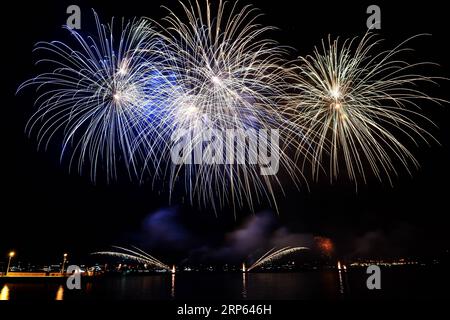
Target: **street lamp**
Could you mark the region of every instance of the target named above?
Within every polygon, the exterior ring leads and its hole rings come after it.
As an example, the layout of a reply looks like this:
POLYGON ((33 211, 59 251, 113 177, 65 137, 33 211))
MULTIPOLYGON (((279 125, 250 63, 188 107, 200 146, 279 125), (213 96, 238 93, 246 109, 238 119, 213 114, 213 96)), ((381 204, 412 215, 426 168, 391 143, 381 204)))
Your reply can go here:
POLYGON ((10 251, 8 256, 9 256, 8 264, 7 266, 6 273, 5 275, 7 276, 9 271, 11 260, 15 255, 15 252, 14 251, 10 251))
POLYGON ((61 270, 61 274, 64 274, 64 268, 67 261, 67 258, 68 254, 66 253, 64 253, 63 258, 63 262, 61 270))

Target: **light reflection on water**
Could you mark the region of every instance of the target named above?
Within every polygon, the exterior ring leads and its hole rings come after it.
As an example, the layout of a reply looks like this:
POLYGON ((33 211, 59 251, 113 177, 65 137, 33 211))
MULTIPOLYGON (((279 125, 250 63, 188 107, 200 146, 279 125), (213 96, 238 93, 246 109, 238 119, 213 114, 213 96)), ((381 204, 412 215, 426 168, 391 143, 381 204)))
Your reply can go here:
POLYGON ((9 290, 8 285, 5 284, 2 288, 0 292, 0 301, 10 300, 9 299, 9 290))
POLYGON ((64 286, 62 285, 60 285, 56 293, 55 301, 56 299, 56 301, 60 301, 64 300, 64 286))
POLYGON ((176 281, 175 277, 176 277, 175 273, 172 274, 171 289, 171 298, 174 299, 175 299, 175 279, 176 281))

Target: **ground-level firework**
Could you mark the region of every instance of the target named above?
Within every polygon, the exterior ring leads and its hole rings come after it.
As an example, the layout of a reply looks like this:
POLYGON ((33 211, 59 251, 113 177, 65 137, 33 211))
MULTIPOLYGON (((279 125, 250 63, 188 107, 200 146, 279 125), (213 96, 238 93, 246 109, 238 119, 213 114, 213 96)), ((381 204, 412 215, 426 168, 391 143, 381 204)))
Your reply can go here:
POLYGON ((285 248, 277 249, 273 248, 260 257, 260 258, 249 267, 245 270, 245 263, 243 266, 243 272, 249 272, 268 263, 272 262, 286 256, 294 253, 297 252, 305 250, 309 250, 309 248, 305 247, 283 247, 285 248))
POLYGON ((95 252, 91 255, 100 255, 119 258, 132 261, 162 269, 174 273, 175 271, 175 266, 171 267, 167 265, 140 249, 135 247, 132 249, 123 248, 123 247, 114 246, 113 248, 118 249, 114 251, 107 251, 95 252))

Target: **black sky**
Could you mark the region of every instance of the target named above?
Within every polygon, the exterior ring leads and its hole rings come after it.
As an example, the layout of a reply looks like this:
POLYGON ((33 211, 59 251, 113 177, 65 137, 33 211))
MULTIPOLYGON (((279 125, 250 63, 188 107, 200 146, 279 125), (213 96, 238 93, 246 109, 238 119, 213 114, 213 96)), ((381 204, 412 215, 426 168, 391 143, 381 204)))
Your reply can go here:
MULTIPOLYGON (((61 28, 67 17, 65 10, 69 4, 78 4, 82 9, 82 23, 92 23, 91 7, 95 9, 104 21, 113 16, 121 17, 148 16, 157 19, 163 17, 165 11, 159 5, 180 8, 175 1, 160 0, 150 1, 41 1, 29 5, 17 1, 2 10, 2 142, 2 199, 0 213, 0 257, 12 247, 29 259, 50 259, 67 250, 80 257, 86 253, 124 240, 125 236, 139 231, 149 214, 169 205, 166 194, 153 191, 150 186, 139 186, 127 181, 110 184, 92 184, 88 177, 68 173, 68 166, 60 165, 56 148, 46 153, 36 150, 36 141, 27 137, 24 132, 26 120, 32 113, 33 96, 31 91, 15 96, 16 86, 36 73, 32 52, 33 44, 41 40, 67 39, 67 33, 61 28)), ((413 150, 422 167, 410 177, 403 171, 394 181, 395 187, 373 181, 368 186, 360 185, 357 192, 352 184, 341 182, 330 185, 325 181, 311 184, 311 191, 288 189, 285 197, 279 196, 280 215, 277 219, 280 225, 287 226, 292 232, 327 236, 334 239, 341 254, 348 255, 363 250, 366 245, 374 244, 374 254, 436 254, 450 246, 447 221, 450 173, 450 114, 448 106, 443 107, 427 105, 425 112, 441 129, 432 131, 443 145, 433 144, 429 147, 423 144, 413 150)), ((281 43, 298 49, 293 55, 307 54, 329 34, 349 37, 364 34, 367 16, 366 9, 372 2, 364 1, 357 4, 352 1, 258 1, 242 0, 242 4, 253 3, 266 14, 262 22, 281 28, 273 36, 281 43)), ((440 75, 450 77, 447 16, 443 1, 429 1, 419 4, 408 1, 377 3, 382 9, 382 34, 389 44, 395 44, 416 33, 431 33, 431 37, 423 37, 411 43, 416 50, 413 58, 437 62, 442 66, 434 70, 440 75)), ((232 212, 222 212, 218 218, 211 212, 175 202, 179 209, 179 222, 194 234, 201 234, 203 241, 220 241, 226 233, 239 228, 250 213, 240 212, 236 221, 232 212)), ((434 93, 442 98, 449 99, 449 84, 444 81, 434 93)), ((256 211, 266 211, 266 207, 262 206, 256 211)))

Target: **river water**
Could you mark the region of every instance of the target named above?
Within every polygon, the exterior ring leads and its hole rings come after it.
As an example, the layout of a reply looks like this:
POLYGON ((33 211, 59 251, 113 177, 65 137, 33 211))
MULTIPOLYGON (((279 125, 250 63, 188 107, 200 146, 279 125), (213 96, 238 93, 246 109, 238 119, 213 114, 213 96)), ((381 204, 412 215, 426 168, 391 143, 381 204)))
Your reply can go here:
POLYGON ((407 268, 398 267, 382 269, 381 290, 371 291, 367 289, 366 282, 368 276, 363 269, 345 271, 327 270, 287 273, 188 273, 148 275, 144 276, 131 275, 100 278, 90 282, 83 282, 81 290, 68 290, 64 283, 47 282, 33 283, 0 283, 0 300, 16 300, 20 301, 37 300, 179 300, 189 299, 208 300, 307 300, 314 299, 329 300, 352 299, 366 299, 449 298, 449 281, 443 269, 418 268, 407 268))

